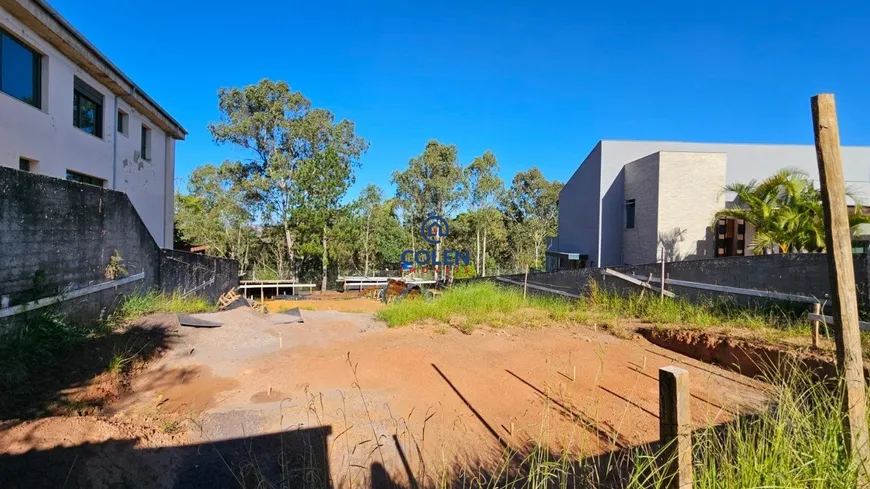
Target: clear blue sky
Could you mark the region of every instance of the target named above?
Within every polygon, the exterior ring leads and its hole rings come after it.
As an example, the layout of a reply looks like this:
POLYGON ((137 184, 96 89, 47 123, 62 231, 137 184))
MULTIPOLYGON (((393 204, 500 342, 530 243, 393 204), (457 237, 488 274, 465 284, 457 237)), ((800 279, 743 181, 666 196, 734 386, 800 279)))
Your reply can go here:
POLYGON ((314 105, 331 109, 340 118, 350 118, 371 145, 352 193, 370 181, 387 187, 391 171, 404 167, 431 137, 458 146, 463 163, 490 148, 496 153, 507 181, 517 171, 536 164, 549 179, 567 180, 598 139, 650 139, 729 142, 812 143, 809 97, 819 91, 836 93, 843 145, 870 145, 870 2, 750 1, 708 2, 618 2, 495 2, 465 1, 376 3, 362 2, 115 0, 50 0, 57 10, 190 131, 189 137, 177 145, 177 178, 180 184, 195 166, 240 157, 240 153, 213 144, 205 125, 218 117, 216 93, 219 87, 252 84, 263 78, 282 79, 311 99, 314 105))

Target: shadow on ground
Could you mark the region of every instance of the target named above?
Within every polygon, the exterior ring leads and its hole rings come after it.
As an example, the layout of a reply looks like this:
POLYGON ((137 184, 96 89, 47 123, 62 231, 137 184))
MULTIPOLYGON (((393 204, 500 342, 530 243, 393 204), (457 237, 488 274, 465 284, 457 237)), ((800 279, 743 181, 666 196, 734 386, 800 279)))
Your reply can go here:
POLYGON ((173 331, 162 323, 153 319, 145 318, 124 329, 104 334, 95 334, 58 340, 65 343, 62 347, 54 346, 54 351, 49 351, 40 345, 27 345, 26 352, 21 352, 25 348, 15 347, 20 357, 0 375, 0 420, 23 420, 55 415, 76 415, 95 414, 123 394, 129 373, 141 362, 151 358, 168 348, 173 331))

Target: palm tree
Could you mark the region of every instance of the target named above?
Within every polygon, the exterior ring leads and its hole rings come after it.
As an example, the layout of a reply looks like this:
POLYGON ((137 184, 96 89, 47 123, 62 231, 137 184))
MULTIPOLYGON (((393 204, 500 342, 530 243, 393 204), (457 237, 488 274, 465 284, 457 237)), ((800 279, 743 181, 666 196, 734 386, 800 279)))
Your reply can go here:
MULTIPOLYGON (((724 192, 735 192, 734 207, 720 210, 714 216, 714 225, 722 218, 741 219, 755 228, 755 239, 751 246, 753 253, 760 254, 777 247, 781 253, 805 251, 817 252, 825 249, 824 215, 820 191, 814 187, 809 175, 797 168, 790 167, 779 170, 775 174, 760 182, 753 180, 748 183, 736 183, 725 186, 724 192)), ((863 214, 863 206, 855 196, 855 192, 847 189, 847 195, 855 202, 854 211, 849 213, 850 227, 854 229, 857 225, 870 223, 870 215, 863 214)))

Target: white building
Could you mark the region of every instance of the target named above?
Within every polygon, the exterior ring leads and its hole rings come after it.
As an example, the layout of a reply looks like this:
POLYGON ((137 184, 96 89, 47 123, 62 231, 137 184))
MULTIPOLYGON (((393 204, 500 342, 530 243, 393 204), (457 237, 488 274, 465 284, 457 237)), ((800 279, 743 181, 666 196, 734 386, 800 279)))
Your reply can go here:
POLYGON ((187 133, 181 126, 43 0, 0 0, 0 165, 101 186, 126 193, 159 246, 171 248, 173 243, 175 141, 184 139, 187 133))
MULTIPOLYGON (((591 267, 649 263, 661 260, 659 241, 662 237, 681 235, 673 259, 682 260, 749 254, 753 231, 743 223, 728 220, 711 229, 715 212, 727 206, 731 197, 721 190, 728 184, 765 179, 786 166, 799 168, 817 180, 818 171, 815 147, 811 145, 793 145, 694 143, 654 141, 605 141, 595 146, 560 192, 558 234, 548 245, 548 269, 591 267)), ((844 177, 849 187, 855 191, 865 204, 870 200, 870 147, 842 147, 844 177)))

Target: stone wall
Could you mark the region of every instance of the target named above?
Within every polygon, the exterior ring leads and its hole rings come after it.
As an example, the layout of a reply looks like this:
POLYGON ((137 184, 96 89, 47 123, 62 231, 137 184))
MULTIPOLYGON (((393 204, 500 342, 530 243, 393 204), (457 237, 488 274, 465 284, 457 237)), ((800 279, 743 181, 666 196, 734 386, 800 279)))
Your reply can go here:
MULTIPOLYGON (((197 267, 213 270, 216 274, 212 284, 194 292, 216 301, 219 286, 228 289, 238 284, 238 268, 234 261, 160 249, 143 223, 126 194, 97 187, 4 167, 0 167, 0 309, 25 303, 109 281, 112 274, 106 271, 116 251, 126 272, 115 277, 145 273, 142 280, 61 302, 56 308, 68 315, 87 320, 107 314, 116 306, 122 296, 138 290, 190 291, 201 276, 180 271, 182 266, 197 267)), ((15 322, 16 316, 0 319, 0 328, 15 322)))

